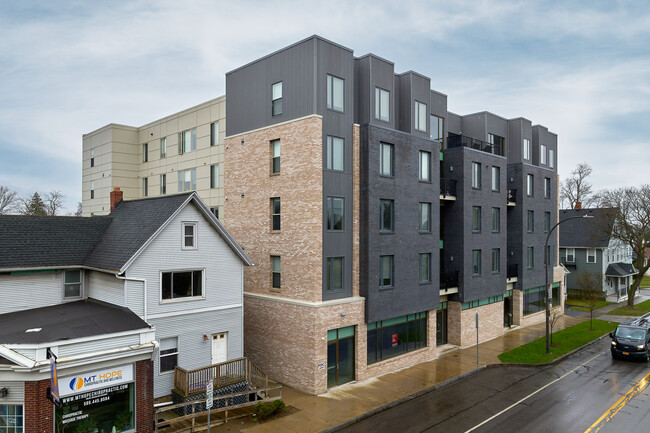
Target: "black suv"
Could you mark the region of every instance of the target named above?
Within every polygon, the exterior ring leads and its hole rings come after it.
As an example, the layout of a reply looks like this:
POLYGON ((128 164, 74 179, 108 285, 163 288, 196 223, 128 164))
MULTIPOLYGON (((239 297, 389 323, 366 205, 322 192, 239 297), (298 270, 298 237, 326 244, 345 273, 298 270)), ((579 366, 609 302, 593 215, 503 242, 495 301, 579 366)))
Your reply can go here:
POLYGON ((611 351, 612 357, 616 359, 623 357, 637 358, 645 360, 650 360, 649 350, 650 338, 650 314, 646 314, 640 318, 630 320, 622 324, 618 325, 614 332, 609 334, 612 339, 611 346, 611 351))

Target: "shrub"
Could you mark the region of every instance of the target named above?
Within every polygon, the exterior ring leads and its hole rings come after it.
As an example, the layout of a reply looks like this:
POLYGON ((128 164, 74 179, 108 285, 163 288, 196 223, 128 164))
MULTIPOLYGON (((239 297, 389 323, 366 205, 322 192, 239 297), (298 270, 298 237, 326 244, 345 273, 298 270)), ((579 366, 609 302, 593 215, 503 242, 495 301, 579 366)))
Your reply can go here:
POLYGON ((257 403, 254 407, 254 411, 261 420, 266 419, 276 414, 281 411, 285 409, 285 403, 281 400, 276 400, 269 402, 261 402, 257 403))

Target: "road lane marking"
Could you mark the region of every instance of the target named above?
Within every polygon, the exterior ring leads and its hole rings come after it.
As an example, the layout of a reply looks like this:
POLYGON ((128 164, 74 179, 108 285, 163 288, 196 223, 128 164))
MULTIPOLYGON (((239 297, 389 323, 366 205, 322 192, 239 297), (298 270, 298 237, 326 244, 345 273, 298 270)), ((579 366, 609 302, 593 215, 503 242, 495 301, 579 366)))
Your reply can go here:
POLYGON ((650 373, 649 373, 638 382, 608 410, 594 423, 583 433, 596 433, 617 414, 619 410, 623 408, 628 402, 647 387, 649 383, 650 373))
POLYGON ((570 374, 583 367, 604 354, 608 352, 605 351, 596 355, 587 361, 547 384, 513 404, 489 418, 478 424, 465 432, 468 433, 473 431, 477 429, 506 412, 520 404, 531 397, 564 378, 570 374))

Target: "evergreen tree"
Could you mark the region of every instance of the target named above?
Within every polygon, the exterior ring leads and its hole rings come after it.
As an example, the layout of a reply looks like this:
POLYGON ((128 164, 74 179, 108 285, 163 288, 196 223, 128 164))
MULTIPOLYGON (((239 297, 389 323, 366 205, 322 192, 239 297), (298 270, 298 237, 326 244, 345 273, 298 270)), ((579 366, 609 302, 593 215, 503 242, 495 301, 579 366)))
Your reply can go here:
POLYGON ((45 204, 38 193, 39 192, 35 192, 32 197, 23 201, 23 215, 43 216, 47 216, 47 212, 45 204))

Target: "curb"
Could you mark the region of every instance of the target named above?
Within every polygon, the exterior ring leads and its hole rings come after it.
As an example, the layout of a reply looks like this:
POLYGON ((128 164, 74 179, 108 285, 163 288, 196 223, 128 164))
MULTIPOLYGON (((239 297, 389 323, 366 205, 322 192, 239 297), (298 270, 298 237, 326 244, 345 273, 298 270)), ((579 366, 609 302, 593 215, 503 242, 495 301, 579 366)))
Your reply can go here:
POLYGON ((323 430, 319 433, 333 433, 382 412, 434 391, 438 390, 478 373, 484 370, 496 368, 518 367, 535 368, 540 369, 555 365, 576 353, 585 349, 599 341, 610 337, 607 333, 571 351, 549 362, 540 364, 532 364, 510 363, 488 364, 482 366, 419 391, 357 416, 335 426, 323 430))

